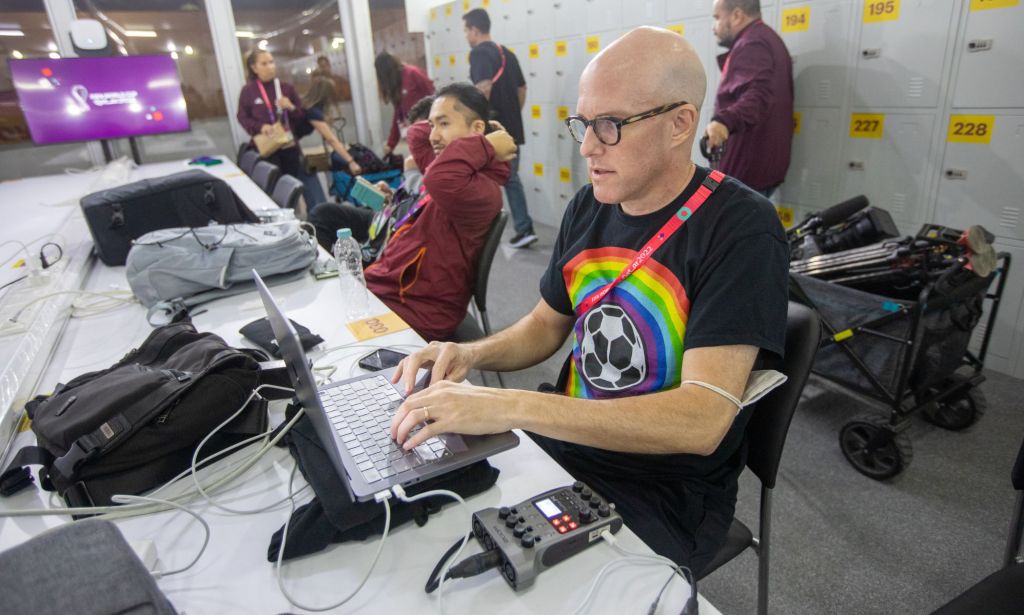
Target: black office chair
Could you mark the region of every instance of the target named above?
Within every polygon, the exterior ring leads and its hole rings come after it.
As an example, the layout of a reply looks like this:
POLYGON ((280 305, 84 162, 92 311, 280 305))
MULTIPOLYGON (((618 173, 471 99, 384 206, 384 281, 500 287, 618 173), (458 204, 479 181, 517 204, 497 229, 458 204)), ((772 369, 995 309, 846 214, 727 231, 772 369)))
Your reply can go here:
MULTIPOLYGON (((502 209, 493 221, 478 262, 472 304, 479 316, 479 320, 468 312, 454 333, 453 340, 457 342, 467 342, 480 339, 491 334, 491 329, 486 307, 487 289, 491 267, 505 227, 508 219, 508 213, 502 209)), ((506 388, 500 372, 495 372, 501 387, 506 388)))
POLYGON ((773 366, 769 361, 764 367, 780 371, 788 377, 787 381, 757 403, 747 427, 748 456, 747 466, 761 481, 759 532, 757 538, 739 519, 734 519, 728 533, 727 541, 700 576, 705 577, 750 547, 758 554, 758 579, 757 612, 762 615, 768 612, 769 563, 772 496, 783 449, 790 424, 804 387, 820 341, 820 321, 816 312, 798 303, 790 302, 788 307, 785 358, 773 366))
POLYGON ((244 172, 251 177, 255 166, 260 160, 259 153, 251 149, 247 149, 240 152, 238 159, 238 167, 244 172))
POLYGON ((302 182, 298 179, 288 174, 283 174, 277 181, 271 196, 278 205, 283 208, 295 209, 298 205, 299 199, 302 194, 303 186, 302 182))
POLYGON ((983 613, 987 615, 1018 614, 1024 610, 1024 559, 1020 552, 1024 530, 1024 442, 1022 442, 1011 475, 1012 484, 1017 493, 1016 503, 1012 515, 1007 545, 1004 555, 1003 567, 976 584, 934 612, 933 615, 963 615, 983 613))
POLYGON ((267 195, 271 194, 277 182, 280 175, 280 168, 273 164, 265 161, 258 161, 250 175, 252 179, 267 195))

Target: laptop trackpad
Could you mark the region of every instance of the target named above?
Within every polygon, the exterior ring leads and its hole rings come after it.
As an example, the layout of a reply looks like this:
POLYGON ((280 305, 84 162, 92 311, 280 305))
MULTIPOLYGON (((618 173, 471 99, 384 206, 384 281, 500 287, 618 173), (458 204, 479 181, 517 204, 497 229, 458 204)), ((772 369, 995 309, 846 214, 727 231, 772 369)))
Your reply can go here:
POLYGON ((469 449, 462 436, 455 434, 443 434, 438 437, 445 443, 447 449, 454 454, 461 453, 469 449))

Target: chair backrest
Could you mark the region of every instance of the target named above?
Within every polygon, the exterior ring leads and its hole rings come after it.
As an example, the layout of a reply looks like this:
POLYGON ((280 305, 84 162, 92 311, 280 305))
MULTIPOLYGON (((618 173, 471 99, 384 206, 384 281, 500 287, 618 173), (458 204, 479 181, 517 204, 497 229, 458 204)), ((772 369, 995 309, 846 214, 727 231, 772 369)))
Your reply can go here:
POLYGON ((275 186, 281 170, 275 165, 266 161, 260 161, 256 163, 251 176, 254 182, 266 193, 270 194, 275 186))
POLYGON ((788 306, 785 352, 784 358, 773 365, 769 361, 764 367, 780 371, 788 377, 787 381, 757 403, 747 427, 748 455, 747 465, 758 477, 766 488, 774 488, 778 469, 787 433, 812 365, 820 340, 821 331, 819 318, 816 312, 805 306, 791 301, 788 306))
MULTIPOLYGON (((278 205, 283 208, 295 209, 298 203, 298 199, 302 193, 303 185, 300 180, 288 174, 284 174, 278 179, 271 196, 278 205)), ((316 204, 307 204, 308 207, 316 204)))
POLYGON ((502 209, 493 221, 478 262, 474 292, 474 300, 478 310, 482 312, 486 312, 486 298, 490 271, 497 248, 500 244, 501 237, 508 220, 508 213, 502 209))
POLYGON ((240 169, 248 175, 252 175, 254 168, 260 159, 257 151, 250 149, 241 152, 238 158, 238 165, 240 169))

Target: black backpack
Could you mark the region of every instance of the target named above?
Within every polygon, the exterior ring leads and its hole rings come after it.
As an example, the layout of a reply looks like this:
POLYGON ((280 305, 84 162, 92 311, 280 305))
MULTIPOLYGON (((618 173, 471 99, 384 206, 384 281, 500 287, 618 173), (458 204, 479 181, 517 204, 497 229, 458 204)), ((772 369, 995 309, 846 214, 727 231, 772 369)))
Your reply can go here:
MULTIPOLYGON (((44 489, 58 492, 71 507, 110 505, 113 494, 137 494, 157 487, 190 467, 192 454, 200 441, 237 410, 260 383, 259 361, 265 358, 261 351, 232 348, 213 333, 200 333, 187 321, 156 328, 141 345, 109 368, 84 374, 56 387, 52 395, 37 397, 25 405, 38 445, 21 448, 0 480, 3 495, 9 495, 31 484, 32 478, 24 464, 41 464, 40 481, 44 489)), ((204 446, 202 454, 208 455, 267 429, 266 401, 258 398, 204 446)))

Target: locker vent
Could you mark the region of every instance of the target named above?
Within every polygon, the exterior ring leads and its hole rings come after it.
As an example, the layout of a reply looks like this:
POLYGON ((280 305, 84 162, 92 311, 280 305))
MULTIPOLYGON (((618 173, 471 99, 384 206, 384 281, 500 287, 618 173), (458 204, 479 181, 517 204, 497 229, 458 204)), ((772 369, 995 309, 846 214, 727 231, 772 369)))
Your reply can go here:
POLYGON ((905 211, 907 199, 907 195, 903 193, 894 193, 890 200, 890 204, 891 212, 894 216, 898 217, 905 211))
POLYGON ((924 79, 920 77, 914 77, 909 80, 908 87, 908 98, 918 98, 922 97, 924 88, 924 79))
POLYGON ((1015 207, 1003 207, 1001 214, 999 224, 1002 227, 1015 230, 1019 223, 1021 212, 1019 208, 1015 207))
POLYGON ((819 101, 826 102, 830 100, 832 87, 831 81, 827 80, 820 80, 818 83, 817 93, 817 97, 819 101))

